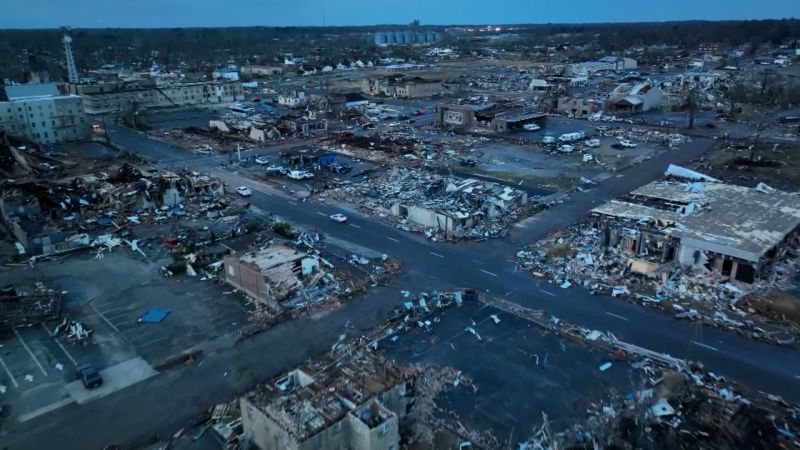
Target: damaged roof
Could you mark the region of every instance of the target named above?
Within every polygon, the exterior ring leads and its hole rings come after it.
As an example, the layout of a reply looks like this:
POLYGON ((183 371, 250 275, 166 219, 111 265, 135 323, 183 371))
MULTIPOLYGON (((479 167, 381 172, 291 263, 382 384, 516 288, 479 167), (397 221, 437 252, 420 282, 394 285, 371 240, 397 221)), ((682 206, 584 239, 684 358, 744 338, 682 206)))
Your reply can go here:
POLYGON ((726 254, 755 262, 764 254, 779 243, 790 233, 800 225, 800 196, 776 190, 768 191, 720 183, 686 183, 661 181, 650 183, 631 192, 630 198, 624 201, 614 200, 592 210, 594 213, 630 219, 648 218, 668 222, 675 226, 665 230, 669 234, 691 242, 694 247, 726 254), (687 215, 677 210, 691 210, 687 215))

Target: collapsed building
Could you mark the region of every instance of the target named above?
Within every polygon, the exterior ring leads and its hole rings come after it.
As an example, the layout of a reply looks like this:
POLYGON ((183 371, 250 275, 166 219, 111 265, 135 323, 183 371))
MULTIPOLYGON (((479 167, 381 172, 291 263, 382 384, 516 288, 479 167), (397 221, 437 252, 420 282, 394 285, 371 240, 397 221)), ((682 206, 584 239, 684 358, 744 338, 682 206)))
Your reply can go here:
POLYGON ((346 448, 356 450, 399 449, 399 422, 408 412, 413 402, 412 389, 413 371, 404 370, 368 349, 363 351, 353 350, 348 346, 342 346, 339 350, 312 360, 292 371, 276 378, 240 398, 244 438, 261 449, 312 450, 332 450, 346 448))
POLYGON ((491 132, 500 133, 525 129, 525 125, 534 125, 543 126, 546 120, 546 114, 517 108, 506 108, 493 103, 476 105, 436 105, 436 120, 438 126, 464 131, 491 132))
POLYGON ((280 302, 296 295, 303 299, 311 295, 313 290, 327 290, 335 288, 336 281, 332 274, 320 269, 320 258, 316 255, 312 255, 285 245, 273 245, 262 249, 246 253, 242 255, 234 254, 226 256, 223 260, 225 271, 224 279, 226 283, 243 291, 247 296, 276 311, 280 306, 280 302))
POLYGON ((620 200, 613 200, 592 210, 593 214, 603 223, 606 245, 618 247, 630 255, 647 260, 644 266, 648 273, 661 265, 675 261, 682 266, 701 267, 736 281, 752 283, 765 273, 772 263, 783 256, 791 244, 795 244, 800 223, 800 197, 794 194, 778 191, 761 185, 755 189, 721 183, 707 177, 705 181, 658 181, 642 186, 620 200))
POLYGON ((508 223, 524 214, 528 201, 527 192, 496 183, 471 178, 467 179, 444 175, 438 175, 420 170, 401 168, 395 168, 378 179, 370 179, 348 183, 337 188, 338 194, 350 200, 357 196, 362 199, 362 205, 380 215, 388 213, 407 227, 420 227, 428 230, 431 236, 435 234, 448 239, 471 237, 479 238, 503 236, 508 223))
POLYGON ((58 318, 61 312, 62 302, 62 292, 47 288, 40 282, 33 286, 10 285, 0 288, 0 330, 11 329, 18 326, 29 325, 58 318))
POLYGON ((118 232, 124 225, 148 220, 159 221, 185 214, 187 200, 197 201, 201 210, 211 215, 221 206, 213 200, 224 194, 223 185, 217 178, 191 171, 144 171, 126 163, 110 174, 74 176, 49 183, 36 180, 15 183, 8 186, 0 199, 0 218, 15 240, 20 254, 49 256, 87 247, 91 244, 89 233, 114 225, 118 232))

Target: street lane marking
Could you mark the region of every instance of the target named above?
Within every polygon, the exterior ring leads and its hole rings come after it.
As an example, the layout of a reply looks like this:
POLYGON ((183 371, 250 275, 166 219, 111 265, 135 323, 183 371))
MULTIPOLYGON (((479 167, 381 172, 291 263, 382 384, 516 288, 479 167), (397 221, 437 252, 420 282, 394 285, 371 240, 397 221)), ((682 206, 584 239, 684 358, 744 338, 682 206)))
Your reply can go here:
POLYGON ((2 357, 0 357, 0 365, 2 365, 8 376, 16 388, 20 387, 19 386, 19 385, 13 376, 11 372, 2 357))
POLYGON ((298 206, 298 204, 292 201, 288 201, 289 203, 295 206, 298 206))
POLYGON ((44 375, 47 376, 48 374, 42 365, 28 346, 16 328, 14 328, 14 332, 26 350, 44 375))
POLYGON ((350 225, 349 223, 350 226, 355 228, 360 229, 361 227, 357 225, 351 223, 350 225))
POLYGON ((327 217, 327 215, 323 213, 318 211, 317 214, 318 214, 324 217, 327 217))
POLYGON ((539 289, 539 292, 541 292, 548 295, 556 297, 555 296, 557 295, 553 293, 545 290, 539 289))
POLYGON ((396 239, 391 237, 387 237, 387 239, 388 239, 395 242, 399 243, 400 241, 396 239))
POLYGON ((607 315, 623 320, 628 321, 629 319, 623 316, 615 314, 610 312, 606 312, 607 315))
POLYGON ((73 365, 77 367, 78 365, 76 361, 63 345, 55 336, 51 334, 49 330, 45 325, 44 323, 40 323, 41 325, 44 329, 53 339, 58 346, 59 346, 62 351, 73 364, 73 365))
POLYGON ((483 269, 480 269, 480 271, 492 276, 497 277, 498 275, 494 273, 487 271, 483 269))
POLYGON ((430 254, 440 258, 444 258, 444 256, 442 255, 431 251, 430 253, 429 251, 430 254))
POLYGON ((712 346, 693 340, 691 342, 698 346, 714 351, 718 351, 718 349, 712 346))

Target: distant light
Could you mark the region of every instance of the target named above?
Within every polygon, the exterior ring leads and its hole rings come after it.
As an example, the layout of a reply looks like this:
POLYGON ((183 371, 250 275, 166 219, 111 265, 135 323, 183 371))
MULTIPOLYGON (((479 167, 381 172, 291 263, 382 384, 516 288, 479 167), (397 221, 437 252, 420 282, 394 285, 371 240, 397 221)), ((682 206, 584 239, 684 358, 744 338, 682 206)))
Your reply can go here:
POLYGON ((495 31, 499 31, 497 32, 501 31, 501 27, 497 27, 496 26, 495 31))

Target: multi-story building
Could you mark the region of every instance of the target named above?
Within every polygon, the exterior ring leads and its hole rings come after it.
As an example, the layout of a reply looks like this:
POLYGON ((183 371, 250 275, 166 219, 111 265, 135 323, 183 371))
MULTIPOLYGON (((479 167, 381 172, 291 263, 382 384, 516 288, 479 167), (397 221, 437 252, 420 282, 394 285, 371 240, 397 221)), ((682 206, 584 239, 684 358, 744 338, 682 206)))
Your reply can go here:
POLYGON ((103 82, 95 84, 67 84, 65 89, 72 94, 80 95, 83 100, 85 111, 89 114, 98 114, 114 112, 131 103, 135 103, 141 107, 181 106, 194 104, 225 103, 243 99, 243 89, 240 82, 224 80, 208 82, 168 83, 157 83, 155 79, 144 78, 134 80, 103 82))
POLYGON ((283 73, 283 68, 279 67, 263 65, 246 65, 240 67, 240 74, 244 77, 254 78, 263 77, 280 77, 283 73))
POLYGON ((362 83, 362 90, 365 94, 410 99, 430 97, 442 94, 443 87, 442 83, 434 80, 430 80, 419 77, 395 76, 390 76, 381 78, 364 79, 362 83))
POLYGON ((80 97, 73 95, 60 95, 56 83, 0 86, 0 127, 6 130, 11 135, 23 136, 37 143, 46 144, 84 139, 89 136, 89 127, 80 97))
POLYGON ((369 349, 336 359, 329 354, 310 361, 299 368, 279 377, 240 398, 244 436, 260 449, 305 450, 399 450, 399 423, 413 404, 413 374, 383 359, 369 349))

